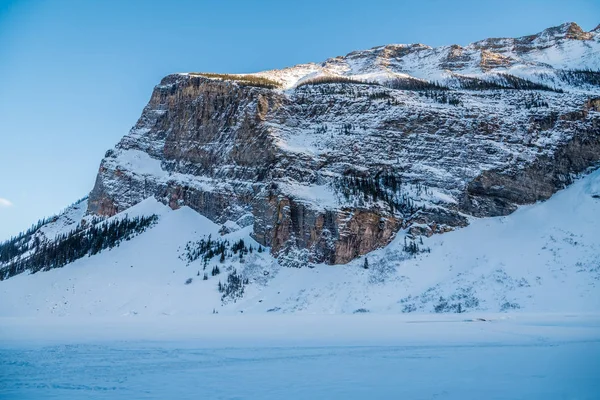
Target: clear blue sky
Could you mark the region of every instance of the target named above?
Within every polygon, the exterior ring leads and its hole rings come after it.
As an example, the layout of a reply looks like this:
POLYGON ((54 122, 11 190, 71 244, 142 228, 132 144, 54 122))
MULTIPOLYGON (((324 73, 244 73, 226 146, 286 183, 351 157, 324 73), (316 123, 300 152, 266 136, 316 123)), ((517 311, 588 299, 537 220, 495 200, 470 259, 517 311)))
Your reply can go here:
POLYGON ((527 35, 572 20, 588 31, 600 23, 600 0, 447 1, 437 0, 403 1, 396 0, 294 1, 199 1, 24 0, 0 0, 0 241, 24 229, 41 217, 53 214, 89 192, 93 185, 99 163, 105 151, 116 143, 136 121, 154 86, 166 74, 185 71, 250 72, 324 59, 356 50, 388 43, 425 43, 430 45, 463 44, 488 37, 527 35))

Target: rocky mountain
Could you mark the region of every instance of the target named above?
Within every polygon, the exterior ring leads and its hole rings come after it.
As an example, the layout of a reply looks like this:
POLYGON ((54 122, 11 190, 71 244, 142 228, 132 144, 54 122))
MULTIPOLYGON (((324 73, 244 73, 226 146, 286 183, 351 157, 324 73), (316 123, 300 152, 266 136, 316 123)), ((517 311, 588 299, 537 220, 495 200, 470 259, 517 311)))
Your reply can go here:
MULTIPOLYGON (((75 260, 58 269, 48 264, 32 274, 22 273, 0 282, 0 317, 72 317, 85 321, 88 317, 118 318, 119 324, 126 318, 149 317, 169 326, 169 316, 194 317, 211 314, 269 314, 292 313, 318 314, 359 313, 442 313, 475 312, 488 319, 487 313, 523 311, 529 313, 596 313, 600 306, 600 243, 597 232, 600 213, 600 169, 555 194, 547 201, 524 207, 505 217, 473 218, 469 226, 443 234, 419 238, 417 244, 422 251, 414 252, 405 231, 400 231, 389 245, 343 265, 318 264, 311 268, 287 268, 265 251, 251 237, 252 225, 226 234, 219 226, 185 205, 175 211, 151 197, 104 221, 112 226, 119 220, 153 216, 157 221, 154 225, 113 247, 75 260)), ((39 234, 49 238, 64 230, 65 216, 73 220, 85 218, 87 201, 83 200, 55 220, 51 220, 39 234)), ((59 252, 50 261, 59 259, 64 252, 59 252)), ((71 246, 70 250, 78 251, 82 246, 71 246)))
MULTIPOLYGON (((121 227, 106 222, 123 217, 133 207, 154 199, 173 210, 190 209, 209 219, 225 238, 243 231, 247 242, 266 249, 284 266, 314 266, 318 264, 344 264, 396 242, 407 256, 426 252, 428 237, 462 228, 482 218, 510 215, 520 206, 546 200, 577 177, 597 169, 600 161, 600 26, 588 33, 572 22, 524 38, 489 38, 464 47, 456 45, 434 48, 421 44, 381 46, 314 63, 252 74, 181 73, 167 76, 155 88, 135 127, 102 159, 94 188, 85 201, 0 248, 0 270, 4 279, 28 270, 35 271, 68 264, 78 257, 57 247, 54 254, 61 254, 61 263, 40 257, 33 263, 37 249, 70 239, 69 231, 81 236, 93 226, 101 226, 112 239, 101 243, 77 239, 77 247, 82 254, 110 248, 147 228, 138 221, 122 222, 136 232, 123 233, 121 227)), ((203 243, 202 250, 230 256, 230 251, 203 243)))
POLYGON ((89 213, 110 217, 151 196, 174 208, 186 205, 216 222, 233 228, 253 225, 254 238, 277 255, 295 251, 303 261, 342 264, 389 243, 400 229, 410 228, 411 233, 430 235, 467 225, 469 216, 493 216, 510 214, 519 205, 546 199, 600 159, 599 101, 600 31, 584 32, 574 23, 548 29, 536 35, 513 39, 488 39, 468 45, 433 48, 422 45, 390 45, 352 53, 323 62, 247 75, 186 73, 167 76, 155 89, 137 124, 102 161, 96 184, 90 195, 89 213))
POLYGON ((454 45, 435 48, 422 44, 393 44, 362 51, 356 51, 342 57, 336 57, 319 64, 306 64, 284 69, 264 72, 257 74, 277 81, 287 88, 293 87, 303 80, 324 75, 335 75, 352 76, 370 81, 382 81, 398 77, 411 77, 433 81, 443 81, 450 84, 455 83, 460 76, 485 77, 492 73, 508 73, 560 87, 568 87, 573 84, 562 79, 563 75, 561 70, 596 70, 600 69, 598 36, 600 32, 600 27, 585 33, 576 23, 567 23, 560 26, 549 28, 537 34, 519 38, 491 38, 473 43, 465 47, 454 45))

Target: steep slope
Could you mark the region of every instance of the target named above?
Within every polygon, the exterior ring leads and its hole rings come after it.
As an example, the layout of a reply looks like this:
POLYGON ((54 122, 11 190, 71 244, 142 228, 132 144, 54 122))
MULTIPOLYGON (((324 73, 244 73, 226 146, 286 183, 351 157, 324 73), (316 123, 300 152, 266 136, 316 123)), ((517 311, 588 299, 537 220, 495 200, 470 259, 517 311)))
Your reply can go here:
POLYGON ((434 49, 421 45, 393 45, 356 52, 320 63, 249 75, 181 74, 167 76, 155 89, 136 126, 104 158, 88 204, 90 214, 111 216, 151 196, 173 208, 187 205, 218 224, 253 228, 253 237, 277 256, 295 254, 295 264, 319 263, 342 264, 389 243, 399 229, 411 228, 413 235, 439 234, 468 224, 468 216, 508 215, 520 205, 546 199, 600 159, 600 72, 574 69, 598 67, 600 37, 598 31, 584 32, 574 24, 565 24, 525 38, 484 40, 460 49, 454 46, 434 49), (438 84, 416 78, 434 78, 436 74, 445 76, 438 84))
POLYGON ((309 268, 284 268, 266 252, 247 253, 241 261, 237 255, 220 262, 217 256, 204 263, 201 258, 188 263, 186 245, 211 235, 213 239, 234 243, 240 239, 257 249, 259 245, 250 238, 251 227, 220 236, 220 227, 187 207, 173 210, 149 198, 127 211, 130 215, 159 215, 159 221, 155 226, 115 248, 70 264, 66 267, 32 275, 22 274, 0 283, 1 316, 122 316, 197 315, 211 313, 259 313, 270 312, 339 313, 370 312, 387 313, 410 312, 524 311, 529 312, 594 312, 600 307, 600 242, 597 237, 600 209, 600 169, 544 202, 522 207, 508 217, 474 218, 466 228, 424 239, 420 248, 429 250, 412 255, 404 251, 404 231, 389 245, 368 255, 368 269, 364 269, 364 257, 343 266, 332 267, 322 264, 309 268), (219 291, 219 282, 223 285, 234 270, 245 279, 243 295, 219 291), (211 271, 216 265, 222 272, 203 281, 202 273, 211 271))

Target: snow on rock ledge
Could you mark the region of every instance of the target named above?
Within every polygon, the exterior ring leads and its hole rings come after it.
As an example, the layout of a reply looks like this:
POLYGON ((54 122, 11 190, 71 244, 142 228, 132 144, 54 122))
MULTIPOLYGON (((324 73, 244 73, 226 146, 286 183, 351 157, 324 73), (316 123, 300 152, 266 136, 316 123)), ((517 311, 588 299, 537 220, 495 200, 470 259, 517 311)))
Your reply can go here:
POLYGON ((594 68, 600 56, 599 33, 583 31, 574 24, 568 24, 518 39, 489 39, 466 46, 434 49, 423 45, 390 45, 353 53, 317 64, 308 64, 254 75, 282 83, 280 90, 255 87, 234 78, 211 78, 196 74, 169 75, 156 87, 137 124, 103 160, 87 208, 91 214, 114 215, 151 196, 175 209, 186 205, 219 224, 241 220, 253 225, 254 238, 277 254, 308 250, 308 262, 344 263, 388 244, 399 229, 409 228, 414 236, 442 233, 468 224, 468 216, 508 215, 520 205, 546 199, 600 159, 600 115, 593 99, 600 94, 598 86, 582 83, 558 68, 594 68), (451 82, 458 77, 497 79, 499 73, 513 74, 566 92, 531 90, 455 90, 442 92, 397 90, 378 84, 335 83, 294 87, 317 76, 341 76, 383 82, 394 77, 435 79, 444 76, 451 82))

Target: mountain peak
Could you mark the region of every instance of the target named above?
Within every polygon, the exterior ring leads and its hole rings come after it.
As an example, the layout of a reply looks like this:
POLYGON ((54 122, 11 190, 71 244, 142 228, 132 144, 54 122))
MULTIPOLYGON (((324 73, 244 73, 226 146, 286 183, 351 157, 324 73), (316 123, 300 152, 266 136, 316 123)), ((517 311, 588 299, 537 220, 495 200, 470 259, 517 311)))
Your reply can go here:
POLYGON ((589 33, 584 31, 579 25, 574 22, 568 22, 557 26, 548 28, 538 34, 534 36, 551 40, 565 39, 584 40, 588 40, 592 39, 592 35, 589 33))

